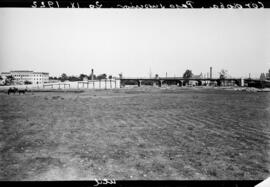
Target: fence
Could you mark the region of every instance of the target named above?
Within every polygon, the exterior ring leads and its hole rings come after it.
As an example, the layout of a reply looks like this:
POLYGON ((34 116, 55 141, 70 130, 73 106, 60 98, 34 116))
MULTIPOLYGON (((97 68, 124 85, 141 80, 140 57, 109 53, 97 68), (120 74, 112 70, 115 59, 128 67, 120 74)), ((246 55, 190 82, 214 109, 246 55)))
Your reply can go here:
POLYGON ((78 80, 77 85, 78 90, 79 88, 96 89, 109 89, 120 88, 120 80, 114 79, 101 79, 103 80, 97 80, 83 81, 79 81, 78 80))
POLYGON ((34 89, 32 90, 39 89, 64 89, 111 89, 120 88, 120 80, 118 79, 101 79, 103 80, 84 81, 64 82, 48 83, 40 84, 20 85, 1 86, 0 89, 2 90, 6 90, 11 87, 15 87, 19 89, 34 89))
POLYGON ((68 83, 59 83, 55 84, 51 83, 52 84, 43 84, 43 88, 49 87, 53 88, 53 86, 58 86, 59 90, 61 87, 61 86, 65 86, 63 88, 65 89, 67 85, 70 89, 70 84, 68 83))

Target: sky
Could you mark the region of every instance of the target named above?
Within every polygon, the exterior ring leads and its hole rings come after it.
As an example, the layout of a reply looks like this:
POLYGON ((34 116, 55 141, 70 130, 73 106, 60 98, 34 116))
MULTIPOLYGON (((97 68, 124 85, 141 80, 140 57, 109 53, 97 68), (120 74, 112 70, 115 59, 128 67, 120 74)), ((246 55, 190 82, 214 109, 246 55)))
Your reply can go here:
POLYGON ((49 72, 51 76, 60 76, 63 72, 69 75, 90 74, 93 68, 96 75, 103 74, 118 76, 120 72, 125 77, 147 77, 156 75, 172 77, 177 76, 182 76, 186 69, 191 69, 194 74, 207 73, 212 65, 214 77, 224 68, 231 77, 248 77, 250 72, 251 77, 259 77, 262 72, 266 73, 270 67, 270 11, 266 9, 225 10, 203 9, 71 9, 34 9, 12 8, 0 8, 0 72, 15 70, 31 70, 41 72, 49 72))

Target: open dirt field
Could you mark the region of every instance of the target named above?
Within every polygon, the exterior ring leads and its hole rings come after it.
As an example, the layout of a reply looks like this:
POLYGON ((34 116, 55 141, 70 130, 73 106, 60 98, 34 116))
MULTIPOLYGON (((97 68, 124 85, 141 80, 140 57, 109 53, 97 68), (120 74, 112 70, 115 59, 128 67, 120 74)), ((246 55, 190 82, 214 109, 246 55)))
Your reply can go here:
POLYGON ((0 180, 92 180, 96 178, 125 179, 129 180, 144 179, 156 180, 161 179, 192 179, 264 179, 270 175, 270 93, 257 93, 237 91, 208 89, 195 89, 134 88, 130 89, 102 90, 79 92, 34 92, 23 95, 9 95, 0 92, 0 180))

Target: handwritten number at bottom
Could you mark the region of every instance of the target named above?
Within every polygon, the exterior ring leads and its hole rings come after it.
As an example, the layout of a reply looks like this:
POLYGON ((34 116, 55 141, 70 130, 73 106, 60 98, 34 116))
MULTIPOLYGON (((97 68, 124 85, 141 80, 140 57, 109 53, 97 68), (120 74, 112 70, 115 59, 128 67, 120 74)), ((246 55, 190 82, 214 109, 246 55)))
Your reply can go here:
POLYGON ((116 182, 113 178, 112 180, 104 179, 101 180, 95 179, 96 184, 93 186, 97 186, 101 184, 116 184, 116 182))

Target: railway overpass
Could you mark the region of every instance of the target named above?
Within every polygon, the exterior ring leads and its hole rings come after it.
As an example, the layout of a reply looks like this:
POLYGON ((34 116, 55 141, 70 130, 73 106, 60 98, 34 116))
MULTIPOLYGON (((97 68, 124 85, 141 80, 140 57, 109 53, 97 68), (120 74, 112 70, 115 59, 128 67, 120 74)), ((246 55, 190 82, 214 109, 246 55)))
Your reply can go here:
POLYGON ((144 84, 149 85, 157 85, 160 87, 164 84, 183 86, 187 85, 190 81, 194 81, 198 84, 195 85, 201 86, 206 84, 209 85, 215 85, 219 86, 228 84, 232 85, 243 86, 247 85, 248 86, 252 85, 255 87, 264 87, 265 85, 268 87, 270 83, 267 81, 263 81, 259 79, 255 79, 245 78, 246 79, 240 78, 228 78, 224 79, 216 78, 193 78, 173 77, 164 77, 154 78, 136 77, 138 78, 130 77, 125 77, 120 79, 120 83, 122 87, 129 84, 138 85, 139 87, 144 84))

